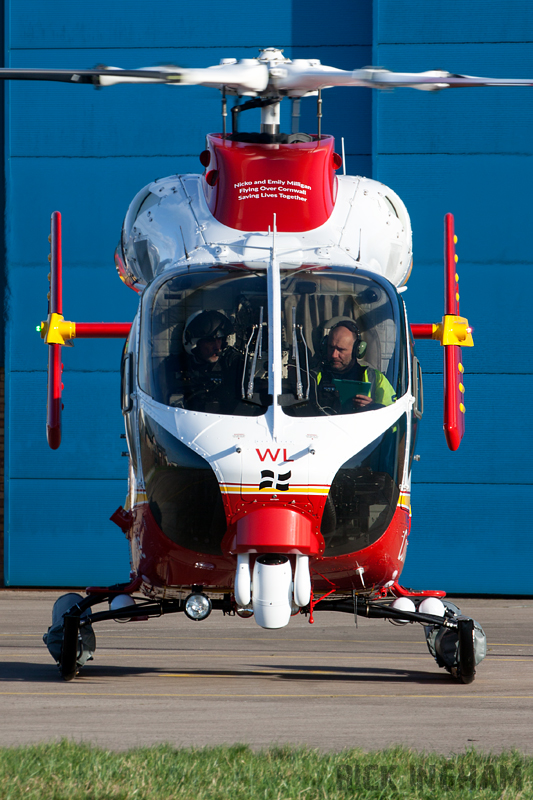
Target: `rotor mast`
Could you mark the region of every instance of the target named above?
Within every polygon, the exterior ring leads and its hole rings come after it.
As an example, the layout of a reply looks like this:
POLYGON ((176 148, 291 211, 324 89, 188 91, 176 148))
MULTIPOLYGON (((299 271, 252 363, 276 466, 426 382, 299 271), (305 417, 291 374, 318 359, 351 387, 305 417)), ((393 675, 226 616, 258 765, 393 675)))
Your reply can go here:
MULTIPOLYGON (((282 98, 278 95, 274 95, 270 104, 266 105, 261 108, 261 123, 260 132, 272 135, 280 133, 280 104, 282 98)), ((283 56, 283 51, 275 48, 266 48, 259 53, 258 61, 267 66, 270 79, 276 76, 276 71, 282 69, 281 65, 291 62, 283 56)))
POLYGON ((276 101, 271 104, 261 107, 261 123, 260 132, 272 135, 278 134, 280 131, 280 101, 276 101))

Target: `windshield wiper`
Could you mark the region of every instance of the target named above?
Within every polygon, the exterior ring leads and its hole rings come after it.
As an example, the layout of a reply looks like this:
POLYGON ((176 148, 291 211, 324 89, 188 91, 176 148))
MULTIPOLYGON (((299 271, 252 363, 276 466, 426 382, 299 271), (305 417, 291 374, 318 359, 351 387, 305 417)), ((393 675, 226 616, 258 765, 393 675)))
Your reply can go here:
POLYGON ((301 325, 296 326, 296 306, 292 307, 292 325, 293 347, 293 351, 296 369, 296 395, 298 400, 309 400, 309 395, 310 384, 309 375, 309 369, 308 350, 302 327, 301 325), (298 331, 299 331, 304 348, 306 363, 306 370, 307 382, 305 396, 304 398, 298 343, 298 331))
POLYGON ((296 307, 293 305, 292 312, 292 327, 293 347, 293 351, 296 367, 296 393, 299 400, 303 399, 303 386, 301 376, 301 371, 297 338, 296 317, 296 307))
POLYGON ((245 360, 241 388, 242 386, 242 399, 252 400, 254 392, 254 383, 257 364, 258 359, 262 358, 263 317, 263 306, 261 306, 259 316, 259 324, 253 326, 251 334, 246 345, 245 354, 245 360), (249 356, 249 351, 251 343, 256 332, 257 336, 251 364, 250 374, 246 390, 245 392, 246 373, 249 356))

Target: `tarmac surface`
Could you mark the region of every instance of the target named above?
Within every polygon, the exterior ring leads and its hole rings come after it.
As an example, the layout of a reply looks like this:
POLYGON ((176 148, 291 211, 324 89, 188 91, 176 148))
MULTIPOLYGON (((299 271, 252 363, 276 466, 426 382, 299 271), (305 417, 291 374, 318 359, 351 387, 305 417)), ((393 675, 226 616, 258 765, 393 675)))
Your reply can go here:
POLYGON ((427 650, 423 628, 418 623, 395 627, 386 621, 359 619, 357 629, 351 615, 317 611, 313 626, 302 616, 294 617, 287 628, 273 632, 261 629, 254 622, 213 612, 207 620, 193 623, 180 613, 144 622, 121 624, 106 622, 95 625, 97 648, 94 658, 73 682, 65 683, 41 639, 50 624, 52 606, 61 591, 0 590, 0 747, 66 738, 116 749, 168 742, 176 746, 200 746, 244 742, 256 749, 284 743, 334 750, 357 747, 368 751, 399 744, 416 750, 449 754, 471 748, 494 752, 514 748, 533 754, 533 599, 454 599, 455 604, 482 624, 488 637, 488 653, 471 685, 459 684, 437 666, 427 650))

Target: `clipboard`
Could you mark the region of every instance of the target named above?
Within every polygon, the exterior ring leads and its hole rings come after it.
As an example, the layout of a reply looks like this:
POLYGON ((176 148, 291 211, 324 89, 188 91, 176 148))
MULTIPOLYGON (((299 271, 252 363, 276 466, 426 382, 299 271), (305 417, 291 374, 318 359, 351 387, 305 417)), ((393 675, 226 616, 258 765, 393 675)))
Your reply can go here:
POLYGON ((333 378, 332 381, 339 395, 341 406, 350 401, 357 395, 363 395, 367 397, 371 397, 371 383, 366 381, 346 380, 337 378, 333 378))

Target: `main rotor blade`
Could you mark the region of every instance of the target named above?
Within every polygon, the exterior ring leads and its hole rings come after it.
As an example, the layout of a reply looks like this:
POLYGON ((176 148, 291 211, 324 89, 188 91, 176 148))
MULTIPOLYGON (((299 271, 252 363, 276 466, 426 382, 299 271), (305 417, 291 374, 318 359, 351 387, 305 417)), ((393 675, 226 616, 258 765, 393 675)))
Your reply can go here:
POLYGON ((322 65, 317 61, 305 60, 287 61, 270 67, 257 59, 246 59, 241 61, 204 68, 182 68, 174 66, 149 67, 135 70, 125 70, 113 67, 99 67, 87 70, 41 69, 0 69, 0 80, 40 80, 108 86, 121 83, 162 83, 180 85, 199 85, 221 89, 225 87, 240 94, 266 95, 282 93, 297 97, 316 90, 338 86, 348 86, 387 89, 401 87, 429 91, 436 91, 441 89, 489 86, 533 86, 533 79, 522 79, 479 77, 451 73, 438 70, 416 73, 396 73, 384 69, 370 68, 348 71, 322 65))
POLYGON ((53 81, 106 86, 122 83, 160 83, 188 85, 201 85, 209 87, 222 88, 223 86, 243 92, 259 93, 266 89, 268 82, 268 67, 254 59, 247 63, 224 64, 211 67, 186 69, 174 66, 150 67, 134 70, 125 70, 113 67, 100 67, 88 70, 38 69, 0 69, 0 80, 30 80, 53 81))
POLYGON ((115 75, 121 77, 124 81, 129 80, 133 82, 165 82, 171 79, 167 73, 159 70, 155 73, 152 69, 142 70, 126 70, 101 67, 88 70, 40 69, 16 69, 6 68, 0 69, 0 80, 30 80, 53 81, 85 84, 102 85, 101 78, 111 78, 115 75))
POLYGON ((180 74, 179 81, 170 76, 168 82, 178 82, 184 85, 199 85, 221 89, 225 87, 236 90, 240 93, 249 92, 260 93, 267 89, 269 82, 269 71, 267 65, 259 62, 256 58, 229 64, 222 64, 205 68, 189 68, 181 69, 174 67, 162 67, 156 68, 160 74, 164 74, 168 71, 169 76, 180 74))
POLYGON ((505 79, 478 77, 456 74, 438 70, 416 73, 397 73, 382 69, 368 68, 350 71, 340 70, 315 63, 303 65, 298 62, 284 64, 279 68, 271 70, 272 85, 279 91, 285 91, 292 95, 338 86, 350 86, 383 89, 402 87, 430 91, 434 91, 446 88, 459 88, 489 86, 533 86, 533 79, 505 79))
POLYGON ((370 80, 370 86, 383 89, 394 87, 403 87, 431 91, 443 88, 463 88, 489 86, 533 86, 533 79, 504 79, 485 77, 478 77, 452 73, 439 70, 435 70, 418 73, 397 73, 384 70, 360 70, 353 73, 372 73, 370 80))

